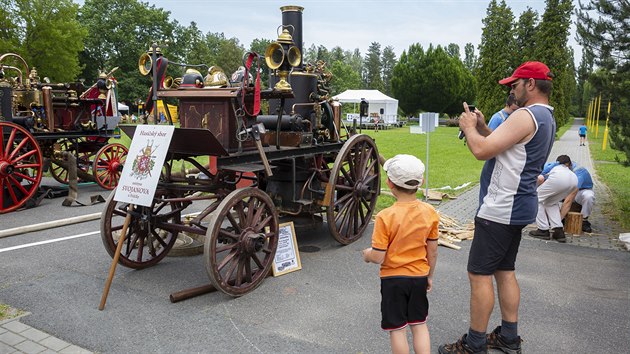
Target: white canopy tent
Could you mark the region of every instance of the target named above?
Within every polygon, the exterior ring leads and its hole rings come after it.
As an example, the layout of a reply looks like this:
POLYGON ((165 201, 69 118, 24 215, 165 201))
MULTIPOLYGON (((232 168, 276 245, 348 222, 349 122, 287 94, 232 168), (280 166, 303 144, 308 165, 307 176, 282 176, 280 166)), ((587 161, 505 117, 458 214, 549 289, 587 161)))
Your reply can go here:
MULTIPOLYGON (((340 103, 348 103, 359 104, 363 98, 369 103, 368 116, 372 116, 376 114, 380 116, 380 121, 386 125, 398 125, 398 100, 390 97, 377 90, 347 90, 334 97, 334 99, 338 99, 340 103)), ((349 115, 348 120, 352 120, 355 115, 358 121, 358 113, 351 116, 349 115)))
POLYGON ((128 106, 124 104, 119 102, 117 106, 118 111, 123 113, 120 114, 129 114, 129 106, 128 106))

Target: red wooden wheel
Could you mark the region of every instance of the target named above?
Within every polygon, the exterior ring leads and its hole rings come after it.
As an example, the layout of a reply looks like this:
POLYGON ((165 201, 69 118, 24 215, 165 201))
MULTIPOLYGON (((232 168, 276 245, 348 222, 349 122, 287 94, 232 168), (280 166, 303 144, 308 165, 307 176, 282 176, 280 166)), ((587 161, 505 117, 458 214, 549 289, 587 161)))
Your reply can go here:
MULTIPOLYGON (((67 139, 62 139, 58 141, 61 147, 61 151, 68 151, 76 155, 78 155, 77 160, 77 168, 87 173, 90 167, 90 154, 86 152, 82 152, 78 151, 78 141, 71 141, 67 139)), ((69 172, 64 167, 60 166, 53 162, 51 163, 50 172, 52 177, 58 182, 64 184, 68 184, 69 180, 68 179, 69 172)))
POLYGON ((124 145, 117 143, 106 145, 99 150, 95 156, 93 164, 93 173, 96 179, 96 182, 102 187, 109 190, 115 189, 118 183, 122 169, 127 157, 128 150, 124 145))
POLYGON ((2 140, 0 146, 0 213, 4 213, 12 211, 19 208, 29 199, 34 195, 41 181, 42 175, 43 161, 41 149, 34 137, 25 129, 12 123, 4 122, 0 122, 0 129, 2 140))

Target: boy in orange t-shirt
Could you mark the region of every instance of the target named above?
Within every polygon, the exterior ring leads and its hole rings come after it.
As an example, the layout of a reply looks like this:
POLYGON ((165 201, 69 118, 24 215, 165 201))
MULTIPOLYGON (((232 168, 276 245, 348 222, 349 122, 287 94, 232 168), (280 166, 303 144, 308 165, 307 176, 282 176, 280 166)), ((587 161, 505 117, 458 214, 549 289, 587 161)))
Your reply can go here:
POLYGON ((429 307, 427 293, 432 287, 432 278, 437 260, 437 247, 439 216, 432 206, 416 199, 416 191, 423 181, 424 164, 413 155, 397 155, 384 163, 383 167, 388 176, 387 184, 397 200, 392 206, 383 210, 377 214, 372 238, 372 247, 362 251, 365 262, 380 263, 382 328, 390 333, 392 353, 410 353, 406 335, 406 329, 410 324, 413 338, 413 346, 415 353, 430 353, 430 339, 426 321, 429 307))

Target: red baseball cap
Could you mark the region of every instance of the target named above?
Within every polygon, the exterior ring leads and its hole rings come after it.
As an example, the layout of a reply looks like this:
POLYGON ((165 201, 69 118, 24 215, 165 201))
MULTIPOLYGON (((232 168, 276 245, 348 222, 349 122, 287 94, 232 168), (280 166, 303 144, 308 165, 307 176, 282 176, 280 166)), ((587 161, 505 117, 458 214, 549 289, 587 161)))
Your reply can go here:
POLYGON ((527 79, 531 78, 541 80, 552 80, 553 75, 545 64, 541 62, 535 61, 528 61, 519 66, 513 73, 511 76, 498 81, 498 83, 504 85, 509 86, 515 81, 519 79, 527 79))

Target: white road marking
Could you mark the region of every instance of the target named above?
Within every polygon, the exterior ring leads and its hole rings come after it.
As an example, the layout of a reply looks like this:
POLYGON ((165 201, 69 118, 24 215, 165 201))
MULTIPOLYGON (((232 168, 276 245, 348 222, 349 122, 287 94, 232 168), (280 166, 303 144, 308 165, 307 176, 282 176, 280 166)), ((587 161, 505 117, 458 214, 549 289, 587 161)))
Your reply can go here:
POLYGON ((19 249, 31 247, 45 244, 63 241, 82 237, 89 236, 97 234, 100 234, 100 231, 95 231, 82 234, 70 236, 54 239, 26 244, 0 249, 0 253, 19 249))

